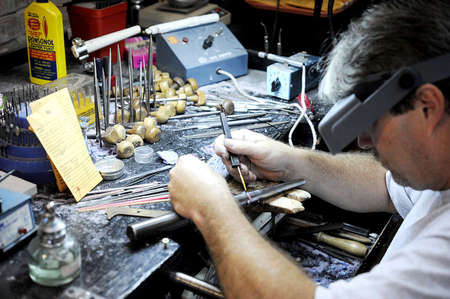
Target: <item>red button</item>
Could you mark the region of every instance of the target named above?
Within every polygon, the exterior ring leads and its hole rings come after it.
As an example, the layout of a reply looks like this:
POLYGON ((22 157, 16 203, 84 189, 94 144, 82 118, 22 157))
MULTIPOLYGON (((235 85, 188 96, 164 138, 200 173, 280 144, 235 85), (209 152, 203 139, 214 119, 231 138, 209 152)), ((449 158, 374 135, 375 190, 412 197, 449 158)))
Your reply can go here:
POLYGON ((27 229, 25 228, 19 228, 18 233, 21 234, 26 234, 27 233, 27 229))
POLYGON ((182 40, 183 43, 188 43, 189 39, 187 37, 183 37, 182 40))

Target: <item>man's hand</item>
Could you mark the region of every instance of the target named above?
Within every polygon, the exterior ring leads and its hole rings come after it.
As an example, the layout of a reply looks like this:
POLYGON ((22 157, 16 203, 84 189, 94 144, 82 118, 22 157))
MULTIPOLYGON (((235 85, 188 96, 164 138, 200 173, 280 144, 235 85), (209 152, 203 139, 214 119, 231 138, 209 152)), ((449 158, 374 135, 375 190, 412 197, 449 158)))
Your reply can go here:
POLYGON ((191 155, 186 155, 180 157, 175 167, 170 172, 170 182, 168 186, 171 202, 176 212, 181 215, 192 220, 198 225, 202 222, 202 219, 213 211, 219 209, 228 197, 233 203, 232 195, 224 178, 212 170, 208 165, 191 155))
POLYGON ((288 168, 291 163, 288 154, 291 150, 287 145, 269 138, 263 135, 247 130, 240 130, 232 133, 232 139, 226 139, 223 134, 217 138, 215 142, 215 148, 216 154, 220 156, 228 171, 233 177, 239 180, 239 175, 236 168, 231 167, 229 159, 229 152, 239 155, 242 173, 246 181, 254 181, 259 178, 276 181, 288 179, 288 168))

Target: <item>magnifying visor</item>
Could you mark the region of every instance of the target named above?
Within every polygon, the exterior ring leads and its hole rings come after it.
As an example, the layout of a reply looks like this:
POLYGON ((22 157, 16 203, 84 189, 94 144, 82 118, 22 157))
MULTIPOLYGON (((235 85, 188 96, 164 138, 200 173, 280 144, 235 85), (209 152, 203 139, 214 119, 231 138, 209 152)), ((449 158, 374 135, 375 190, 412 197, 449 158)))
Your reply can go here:
POLYGON ((424 83, 431 83, 445 79, 450 77, 450 53, 407 67, 401 68, 397 71, 380 73, 369 76, 366 81, 360 84, 354 89, 354 93, 347 97, 338 101, 328 112, 319 124, 319 132, 327 145, 331 153, 335 154, 340 151, 368 128, 386 112, 424 83))

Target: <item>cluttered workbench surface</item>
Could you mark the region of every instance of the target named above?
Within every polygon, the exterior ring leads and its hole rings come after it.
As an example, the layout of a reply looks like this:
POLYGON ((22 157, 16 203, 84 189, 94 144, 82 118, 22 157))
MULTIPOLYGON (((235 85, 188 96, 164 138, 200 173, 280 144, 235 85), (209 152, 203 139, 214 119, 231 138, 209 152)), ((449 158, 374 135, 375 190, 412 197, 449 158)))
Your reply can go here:
MULTIPOLYGON (((81 248, 81 273, 74 281, 67 285, 55 288, 43 287, 35 283, 29 278, 27 244, 20 244, 15 248, 4 254, 0 262, 0 293, 9 298, 79 298, 83 296, 123 298, 131 294, 141 284, 178 252, 181 245, 170 239, 161 241, 166 235, 143 242, 131 242, 126 233, 127 226, 143 220, 138 217, 106 215, 107 207, 117 208, 121 203, 146 198, 164 198, 154 203, 148 201, 132 207, 162 210, 172 210, 167 198, 168 172, 179 155, 192 154, 207 162, 225 177, 227 172, 219 158, 214 153, 213 142, 222 132, 216 106, 227 100, 233 100, 235 112, 229 117, 230 129, 249 128, 277 139, 285 137, 299 115, 295 110, 274 109, 275 106, 255 104, 238 93, 230 80, 199 88, 206 94, 206 105, 202 106, 188 105, 184 115, 207 112, 206 116, 180 118, 170 119, 167 123, 159 125, 161 131, 160 140, 152 144, 145 143, 152 149, 153 155, 149 157, 145 164, 136 162, 135 157, 120 159, 124 164, 123 173, 113 180, 104 180, 84 199, 78 202, 67 192, 60 193, 54 188, 40 188, 32 200, 32 208, 38 224, 44 211, 44 207, 50 200, 55 202, 55 214, 66 223, 68 233, 77 239, 81 248), (133 187, 144 186, 144 191, 133 196, 111 199, 106 196, 95 196, 96 192, 105 192, 113 188, 133 187), (235 126, 232 121, 246 120, 253 119, 253 122, 235 126)), ((116 147, 107 143, 102 143, 102 148, 96 138, 92 124, 85 132, 86 142, 91 157, 94 164, 116 156, 116 147)), ((258 97, 265 97, 265 72, 250 70, 248 75, 238 78, 239 84, 246 92, 258 97)), ((13 89, 22 89, 26 81, 25 77, 13 72, 3 79, 1 90, 17 92, 13 89)), ((21 98, 22 104, 27 102, 26 98, 21 98)), ((33 145, 21 144, 22 148, 33 145)), ((18 66, 17 70, 23 70, 23 66, 18 66)))

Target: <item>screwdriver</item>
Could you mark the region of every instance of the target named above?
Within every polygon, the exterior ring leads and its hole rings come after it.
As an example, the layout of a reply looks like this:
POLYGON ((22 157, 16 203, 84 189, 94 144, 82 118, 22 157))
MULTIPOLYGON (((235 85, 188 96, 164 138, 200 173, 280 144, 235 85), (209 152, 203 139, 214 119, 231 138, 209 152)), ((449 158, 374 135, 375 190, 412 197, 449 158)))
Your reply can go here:
MULTIPOLYGON (((230 161, 232 168, 237 168, 243 187, 245 192, 247 192, 247 189, 244 178, 243 178, 240 166, 240 161, 238 156, 232 153, 229 153, 230 157, 230 161)), ((222 106, 219 107, 220 111, 220 118, 222 126, 222 127, 225 137, 231 139, 231 134, 230 130, 224 110, 222 106)))

